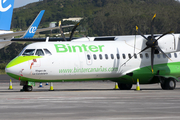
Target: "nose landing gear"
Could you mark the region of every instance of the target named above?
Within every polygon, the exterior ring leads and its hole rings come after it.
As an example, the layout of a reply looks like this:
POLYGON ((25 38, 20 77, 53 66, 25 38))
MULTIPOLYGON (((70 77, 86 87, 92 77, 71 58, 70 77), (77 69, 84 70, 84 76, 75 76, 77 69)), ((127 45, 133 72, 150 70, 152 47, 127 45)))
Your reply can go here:
POLYGON ((21 80, 20 85, 24 87, 20 90, 23 91, 32 91, 33 89, 33 87, 29 85, 28 86, 28 81, 22 81, 21 80))
POLYGON ((32 86, 26 85, 23 86, 23 91, 32 91, 33 90, 32 86))

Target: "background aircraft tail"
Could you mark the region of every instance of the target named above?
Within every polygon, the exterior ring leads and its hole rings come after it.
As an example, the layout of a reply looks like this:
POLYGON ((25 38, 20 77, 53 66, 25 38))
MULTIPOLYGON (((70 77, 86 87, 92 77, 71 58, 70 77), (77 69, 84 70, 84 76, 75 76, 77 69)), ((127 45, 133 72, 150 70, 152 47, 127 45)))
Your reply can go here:
POLYGON ((44 10, 40 11, 40 12, 36 18, 30 26, 26 32, 23 36, 22 38, 32 38, 34 35, 35 34, 40 22, 45 11, 46 10, 44 10))
POLYGON ((13 12, 14 0, 0 0, 0 30, 10 30, 12 17, 13 12))

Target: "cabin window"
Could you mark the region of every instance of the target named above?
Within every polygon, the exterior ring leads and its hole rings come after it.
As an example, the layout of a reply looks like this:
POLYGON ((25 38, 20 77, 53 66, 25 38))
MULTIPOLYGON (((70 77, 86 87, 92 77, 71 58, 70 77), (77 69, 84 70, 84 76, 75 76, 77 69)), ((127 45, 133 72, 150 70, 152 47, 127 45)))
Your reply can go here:
POLYGON ((120 55, 118 54, 116 54, 117 59, 120 59, 120 55))
POLYGON ((97 58, 97 57, 94 53, 93 56, 95 61, 97 58))
POLYGON ((46 55, 52 55, 51 52, 47 49, 43 49, 46 55))
POLYGON ((168 57, 171 58, 171 54, 169 53, 168 52, 168 57))
POLYGON ((134 54, 134 58, 137 59, 137 54, 134 54))
POLYGON ((157 54, 157 58, 160 58, 161 57, 160 54, 157 54))
POLYGON ((143 58, 143 54, 140 54, 140 58, 142 59, 143 58))
POLYGON ((131 54, 128 54, 129 59, 133 58, 132 57, 131 54))
POLYGON ((101 54, 99 54, 99 57, 101 61, 103 59, 101 54))
POLYGON ((125 58, 126 60, 126 58, 125 54, 122 54, 124 60, 125 58))
POLYGON ((37 49, 36 54, 34 55, 43 56, 44 56, 44 53, 42 49, 37 49))
POLYGON ((108 55, 106 54, 105 53, 105 58, 108 59, 108 55))
POLYGON ((35 51, 35 49, 26 49, 22 55, 27 56, 34 55, 35 51))
POLYGON ((112 53, 111 55, 111 59, 114 59, 114 55, 112 53))
POLYGON ((177 54, 175 53, 174 52, 174 57, 177 58, 177 54))
POLYGON ((87 59, 90 60, 91 59, 89 54, 88 56, 87 54, 87 59))
POLYGON ((147 53, 145 53, 146 58, 149 58, 149 54, 147 53))
POLYGON ((163 54, 163 58, 166 58, 166 56, 167 55, 163 54))

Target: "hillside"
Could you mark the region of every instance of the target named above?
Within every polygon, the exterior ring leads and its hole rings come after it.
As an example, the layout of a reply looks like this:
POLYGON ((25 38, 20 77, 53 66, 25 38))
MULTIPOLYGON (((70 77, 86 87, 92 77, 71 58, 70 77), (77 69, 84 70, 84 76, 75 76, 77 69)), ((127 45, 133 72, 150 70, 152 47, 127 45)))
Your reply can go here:
POLYGON ((135 26, 138 25, 140 30, 147 35, 149 32, 149 28, 151 19, 154 14, 157 13, 155 24, 155 33, 162 33, 170 30, 174 30, 176 32, 180 32, 180 3, 174 0, 44 0, 41 2, 33 3, 23 7, 14 10, 13 17, 12 28, 19 28, 26 29, 31 23, 40 10, 45 9, 46 11, 43 17, 40 27, 47 27, 49 22, 58 21, 64 18, 73 17, 83 17, 84 19, 82 23, 81 29, 86 30, 86 35, 91 36, 114 35, 135 34, 135 26))

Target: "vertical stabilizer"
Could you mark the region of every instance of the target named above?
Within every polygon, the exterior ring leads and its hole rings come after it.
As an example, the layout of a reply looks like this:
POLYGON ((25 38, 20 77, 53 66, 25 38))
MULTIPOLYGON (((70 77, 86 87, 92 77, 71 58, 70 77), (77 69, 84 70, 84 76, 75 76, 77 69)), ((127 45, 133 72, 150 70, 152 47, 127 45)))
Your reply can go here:
POLYGON ((22 38, 32 38, 34 35, 35 34, 40 22, 45 11, 46 10, 41 10, 40 12, 35 19, 26 32, 23 36, 22 38))
POLYGON ((14 0, 0 0, 0 30, 10 30, 12 17, 13 12, 14 0))

